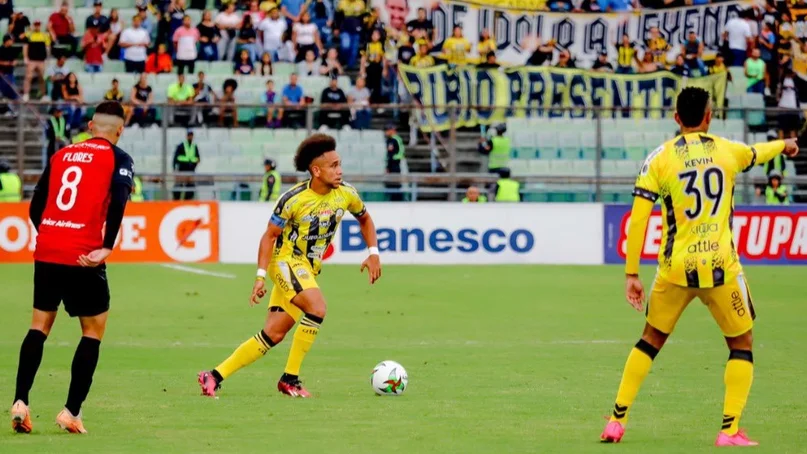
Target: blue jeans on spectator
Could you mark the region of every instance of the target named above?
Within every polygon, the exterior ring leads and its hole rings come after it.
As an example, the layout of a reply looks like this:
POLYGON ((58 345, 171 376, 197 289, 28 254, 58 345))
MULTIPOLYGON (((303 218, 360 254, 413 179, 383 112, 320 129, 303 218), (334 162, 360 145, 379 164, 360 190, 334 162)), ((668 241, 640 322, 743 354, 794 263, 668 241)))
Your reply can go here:
POLYGON ((617 74, 633 74, 634 70, 632 66, 617 66, 615 70, 616 75, 617 74))
POLYGON ((198 60, 202 61, 206 61, 210 62, 219 60, 218 49, 217 44, 210 42, 205 43, 201 43, 199 49, 199 56, 198 60))
POLYGON ((70 104, 63 104, 62 109, 63 113, 66 120, 72 130, 78 130, 81 125, 82 118, 83 114, 83 109, 79 106, 74 106, 70 104))
POLYGON ((747 57, 747 50, 730 49, 732 57, 731 66, 735 67, 740 66, 744 66, 744 63, 747 57))
POLYGON ((85 71, 88 73, 98 73, 102 72, 103 66, 101 65, 89 64, 85 64, 85 71))
POLYGON ((356 110, 356 117, 351 126, 355 129, 365 129, 369 128, 371 119, 371 110, 367 108, 356 110))
POLYGON ((16 100, 18 97, 16 92, 14 88, 15 86, 15 79, 13 74, 3 74, 0 78, 0 92, 4 98, 11 100, 16 100))
POLYGON ((765 89, 765 85, 764 80, 761 80, 747 87, 747 93, 757 93, 764 94, 765 89))
POLYGON ((330 42, 331 32, 330 28, 327 25, 328 19, 312 19, 312 23, 316 25, 319 31, 321 40, 322 43, 326 43, 330 42))
POLYGON ((357 64, 357 60, 359 48, 359 42, 360 38, 359 33, 342 31, 340 34, 343 59, 346 63, 348 68, 355 68, 357 64))
POLYGON ((692 58, 686 60, 686 64, 688 68, 692 71, 696 70, 700 72, 700 76, 705 76, 709 74, 706 68, 705 64, 702 59, 698 58, 692 58))

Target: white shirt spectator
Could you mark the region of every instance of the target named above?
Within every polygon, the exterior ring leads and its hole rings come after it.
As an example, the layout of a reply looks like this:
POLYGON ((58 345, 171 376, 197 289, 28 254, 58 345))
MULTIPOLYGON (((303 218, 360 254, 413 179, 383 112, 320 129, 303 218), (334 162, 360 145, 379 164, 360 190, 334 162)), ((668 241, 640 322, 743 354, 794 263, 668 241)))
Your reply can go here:
POLYGON ((225 11, 226 12, 221 12, 216 15, 215 22, 222 29, 232 29, 240 27, 242 20, 240 15, 236 12, 229 14, 225 11))
POLYGON ((177 42, 176 55, 176 60, 191 61, 197 60, 197 43, 200 39, 200 35, 199 31, 196 27, 186 28, 183 26, 176 30, 173 36, 173 41, 177 42))
POLYGON ((725 29, 728 35, 728 45, 730 49, 743 51, 747 50, 747 40, 753 36, 751 28, 747 21, 738 17, 734 17, 727 22, 725 29))
POLYGON ((311 23, 305 24, 299 23, 295 24, 293 29, 296 34, 296 41, 298 45, 303 46, 308 46, 312 45, 316 42, 315 37, 317 30, 316 24, 311 23))
POLYGON ((135 29, 130 27, 123 31, 120 38, 120 43, 123 43, 138 46, 129 47, 125 49, 124 55, 124 59, 133 62, 144 62, 147 58, 147 49, 150 42, 150 38, 146 30, 142 28, 135 29))
POLYGON ((287 29, 287 24, 285 19, 280 17, 276 20, 267 17, 258 24, 258 28, 263 34, 263 48, 267 51, 277 51, 282 45, 282 38, 283 34, 287 29))
POLYGON ((353 105, 364 106, 369 106, 369 99, 371 95, 369 89, 365 87, 358 89, 354 85, 347 94, 347 97, 351 100, 353 105))

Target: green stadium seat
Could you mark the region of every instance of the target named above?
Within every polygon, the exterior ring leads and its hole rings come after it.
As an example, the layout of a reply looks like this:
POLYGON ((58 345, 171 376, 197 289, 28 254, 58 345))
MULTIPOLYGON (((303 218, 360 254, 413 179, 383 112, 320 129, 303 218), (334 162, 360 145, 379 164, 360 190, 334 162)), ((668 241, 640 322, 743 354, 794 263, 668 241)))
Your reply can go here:
POLYGON ((584 159, 592 160, 596 159, 597 145, 597 139, 596 132, 592 130, 582 130, 578 132, 580 138, 581 152, 581 157, 584 159))
POLYGON ((624 134, 623 141, 625 148, 625 158, 631 160, 637 160, 644 159, 647 153, 647 146, 646 146, 644 133, 638 132, 628 132, 624 134))
POLYGON ((559 155, 559 144, 558 135, 556 131, 550 129, 548 130, 539 130, 536 136, 536 157, 544 159, 556 159, 559 155))
POLYGON ((550 164, 550 169, 552 174, 558 176, 569 176, 574 175, 574 168, 573 163, 577 160, 571 159, 559 159, 555 160, 552 160, 550 164))
POLYGON ((536 145, 535 141, 536 139, 535 135, 531 130, 517 130, 512 133, 512 148, 513 152, 511 156, 524 159, 530 159, 536 157, 536 145))
POLYGON ((559 157, 562 159, 579 159, 581 151, 580 138, 580 131, 575 132, 562 132, 558 134, 559 148, 559 157))
POLYGON ((765 113, 764 109, 765 107, 763 95, 758 93, 746 93, 743 97, 743 107, 750 109, 760 109, 748 111, 747 118, 749 126, 758 126, 765 123, 765 113))
POLYGON ((510 159, 508 166, 510 169, 513 176, 525 176, 530 174, 530 161, 526 159, 510 159))
POLYGON ((551 161, 547 159, 533 159, 530 163, 530 175, 541 176, 551 175, 551 161))

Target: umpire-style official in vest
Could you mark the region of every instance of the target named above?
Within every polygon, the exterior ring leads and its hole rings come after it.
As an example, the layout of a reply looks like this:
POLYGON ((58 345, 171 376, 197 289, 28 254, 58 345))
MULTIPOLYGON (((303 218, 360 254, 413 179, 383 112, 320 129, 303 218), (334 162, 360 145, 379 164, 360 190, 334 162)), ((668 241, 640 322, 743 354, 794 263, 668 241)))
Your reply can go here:
POLYGON ((495 202, 520 202, 522 199, 520 192, 520 183, 517 181, 510 178, 510 169, 504 168, 499 170, 500 177, 496 183, 495 202))
POLYGON ((478 150, 483 154, 488 155, 488 171, 491 173, 500 173, 500 169, 508 168, 511 148, 510 139, 504 136, 507 127, 503 124, 498 124, 493 130, 493 134, 491 138, 487 140, 483 138, 478 150))
POLYGON ((265 173, 262 180, 262 184, 259 196, 259 201, 275 201, 279 198, 281 191, 281 177, 279 173, 276 169, 277 167, 276 163, 272 158, 267 158, 264 162, 265 173))
POLYGON ((19 176, 15 173, 11 172, 10 166, 8 162, 4 160, 0 160, 0 203, 20 202, 22 199, 22 182, 19 176))
MULTIPOLYGON (((176 149, 173 160, 173 170, 176 172, 195 172, 200 160, 199 150, 194 140, 194 132, 189 128, 187 132, 186 140, 179 144, 176 149)), ((177 176, 173 198, 175 200, 192 200, 195 196, 195 184, 192 176, 177 176)))
POLYGON ((51 109, 51 116, 46 123, 47 153, 47 161, 60 149, 70 144, 70 128, 60 108, 55 107, 51 109))

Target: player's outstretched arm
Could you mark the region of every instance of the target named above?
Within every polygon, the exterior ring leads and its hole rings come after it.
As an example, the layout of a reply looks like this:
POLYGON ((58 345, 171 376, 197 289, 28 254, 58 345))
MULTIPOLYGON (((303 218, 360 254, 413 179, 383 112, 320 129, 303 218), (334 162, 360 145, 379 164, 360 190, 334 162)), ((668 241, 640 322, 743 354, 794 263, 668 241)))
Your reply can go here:
POLYGON ((43 213, 47 202, 49 185, 50 171, 50 165, 48 164, 40 177, 39 181, 35 187, 32 199, 29 205, 29 216, 33 224, 37 231, 41 222, 43 213))
POLYGON ((270 222, 260 241, 258 256, 258 268, 250 300, 250 305, 253 306, 259 304, 262 297, 266 294, 265 283, 266 274, 269 263, 273 254, 274 246, 277 239, 282 233, 282 228, 274 223, 270 222))
POLYGON ((765 163, 773 159, 781 153, 791 158, 797 156, 799 149, 797 139, 786 139, 784 140, 777 140, 769 142, 757 143, 751 147, 751 156, 742 160, 745 165, 744 169, 765 163))
POLYGON ((639 268, 642 246, 644 241, 648 221, 650 217, 654 203, 646 198, 636 196, 633 203, 628 230, 626 261, 625 274, 626 272, 626 298, 629 304, 634 307, 637 311, 642 311, 645 298, 643 286, 639 277, 639 268))
POLYGON ((363 273, 365 267, 368 271, 370 284, 376 282, 381 276, 381 268, 376 231, 374 223, 369 213, 365 212, 357 218, 364 241, 368 246, 369 256, 362 262, 360 271, 363 273))

